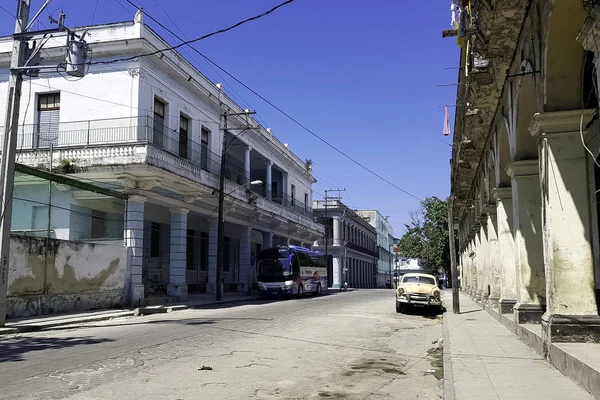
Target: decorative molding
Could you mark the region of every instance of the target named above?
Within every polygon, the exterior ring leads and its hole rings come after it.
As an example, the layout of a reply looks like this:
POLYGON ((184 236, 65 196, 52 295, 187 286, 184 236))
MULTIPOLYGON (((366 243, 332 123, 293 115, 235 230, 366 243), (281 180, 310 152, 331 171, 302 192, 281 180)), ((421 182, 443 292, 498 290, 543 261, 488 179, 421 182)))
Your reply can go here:
POLYGON ((144 204, 147 200, 148 199, 144 196, 138 195, 129 195, 127 201, 130 203, 135 203, 144 204))
POLYGON ((592 119, 595 109, 585 109, 583 110, 574 110, 553 112, 537 113, 532 118, 529 128, 531 135, 536 137, 542 135, 565 133, 579 133, 581 128, 585 133, 586 129, 586 126, 592 119))
POLYGON ((177 208, 169 208, 169 211, 171 214, 186 215, 190 212, 190 210, 185 208, 179 207, 175 207, 177 208))
POLYGON ((128 68, 128 74, 133 77, 140 76, 141 74, 140 67, 131 67, 133 68, 128 68))
POLYGON ((495 201, 499 201, 505 199, 512 199, 512 188, 510 187, 503 187, 499 188, 494 188, 492 191, 492 197, 495 201))
POLYGON ((512 162, 508 164, 507 173, 512 179, 518 176, 532 176, 539 175, 539 160, 522 160, 518 161, 512 162))
POLYGON ((159 185, 160 184, 160 180, 156 179, 150 179, 148 180, 142 180, 138 181, 138 187, 141 189, 146 190, 150 190, 159 185))
POLYGON ((133 179, 126 177, 121 177, 117 178, 117 180, 124 188, 129 189, 135 189, 137 186, 137 182, 133 179))
POLYGON ((190 204, 195 202, 195 201, 200 199, 200 196, 198 195, 185 195, 183 199, 185 203, 190 204))

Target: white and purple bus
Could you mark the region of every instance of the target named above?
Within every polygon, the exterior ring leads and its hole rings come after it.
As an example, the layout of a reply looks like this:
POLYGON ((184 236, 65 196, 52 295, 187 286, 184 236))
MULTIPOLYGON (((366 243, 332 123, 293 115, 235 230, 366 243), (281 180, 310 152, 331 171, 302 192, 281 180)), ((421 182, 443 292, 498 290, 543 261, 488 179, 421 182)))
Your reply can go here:
POLYGON ((328 277, 324 253, 312 251, 306 248, 291 245, 264 249, 259 254, 257 258, 256 279, 260 295, 295 295, 300 297, 305 293, 313 293, 318 295, 327 290, 328 277))

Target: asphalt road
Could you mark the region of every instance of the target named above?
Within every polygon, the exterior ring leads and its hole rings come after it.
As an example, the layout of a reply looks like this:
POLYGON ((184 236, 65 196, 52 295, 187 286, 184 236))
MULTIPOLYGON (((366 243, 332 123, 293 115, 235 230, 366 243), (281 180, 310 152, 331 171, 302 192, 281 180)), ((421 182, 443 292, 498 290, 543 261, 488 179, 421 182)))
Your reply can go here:
POLYGON ((0 341, 0 399, 186 399, 440 399, 442 395, 442 353, 436 341, 442 337, 442 319, 417 313, 395 314, 393 290, 360 290, 347 293, 280 301, 263 301, 219 308, 189 310, 143 317, 134 317, 62 328, 58 330, 2 337, 0 341))

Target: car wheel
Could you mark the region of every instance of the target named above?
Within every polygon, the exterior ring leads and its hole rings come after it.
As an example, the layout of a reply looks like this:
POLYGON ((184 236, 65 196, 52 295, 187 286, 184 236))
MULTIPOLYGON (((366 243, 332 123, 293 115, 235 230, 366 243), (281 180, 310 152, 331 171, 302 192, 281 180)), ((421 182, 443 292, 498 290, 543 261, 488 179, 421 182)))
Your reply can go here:
POLYGON ((402 313, 403 309, 402 304, 397 301, 396 302, 396 312, 398 313, 402 313))
POLYGON ((315 292, 315 295, 320 296, 322 293, 322 289, 321 284, 318 284, 315 292))

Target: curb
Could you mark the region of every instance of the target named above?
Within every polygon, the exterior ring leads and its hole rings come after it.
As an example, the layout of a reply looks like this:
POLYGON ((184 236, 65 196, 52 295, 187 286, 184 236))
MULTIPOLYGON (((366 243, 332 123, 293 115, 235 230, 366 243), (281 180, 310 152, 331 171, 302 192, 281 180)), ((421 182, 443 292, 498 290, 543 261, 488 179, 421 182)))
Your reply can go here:
POLYGON ((57 327, 82 323, 103 321, 111 319, 132 316, 136 315, 134 311, 124 311, 122 312, 117 312, 109 314, 94 316, 90 316, 70 319, 66 319, 37 324, 35 325, 17 325, 13 327, 4 328, 0 328, 0 334, 22 333, 35 332, 57 327))
POLYGON ((444 374, 443 395, 443 400, 455 400, 455 392, 451 358, 450 345, 448 323, 448 319, 444 314, 443 321, 443 370, 444 374))
POLYGON ((75 317, 71 319, 67 318, 59 320, 39 323, 34 325, 18 325, 0 328, 0 336, 11 334, 37 332, 63 326, 79 324, 83 323, 104 321, 116 318, 141 316, 154 314, 167 313, 185 310, 192 308, 202 308, 219 304, 242 303, 260 300, 260 297, 249 299, 234 299, 208 303, 197 305, 190 305, 184 304, 164 306, 153 306, 136 308, 132 310, 94 316, 83 316, 79 318, 75 317))

